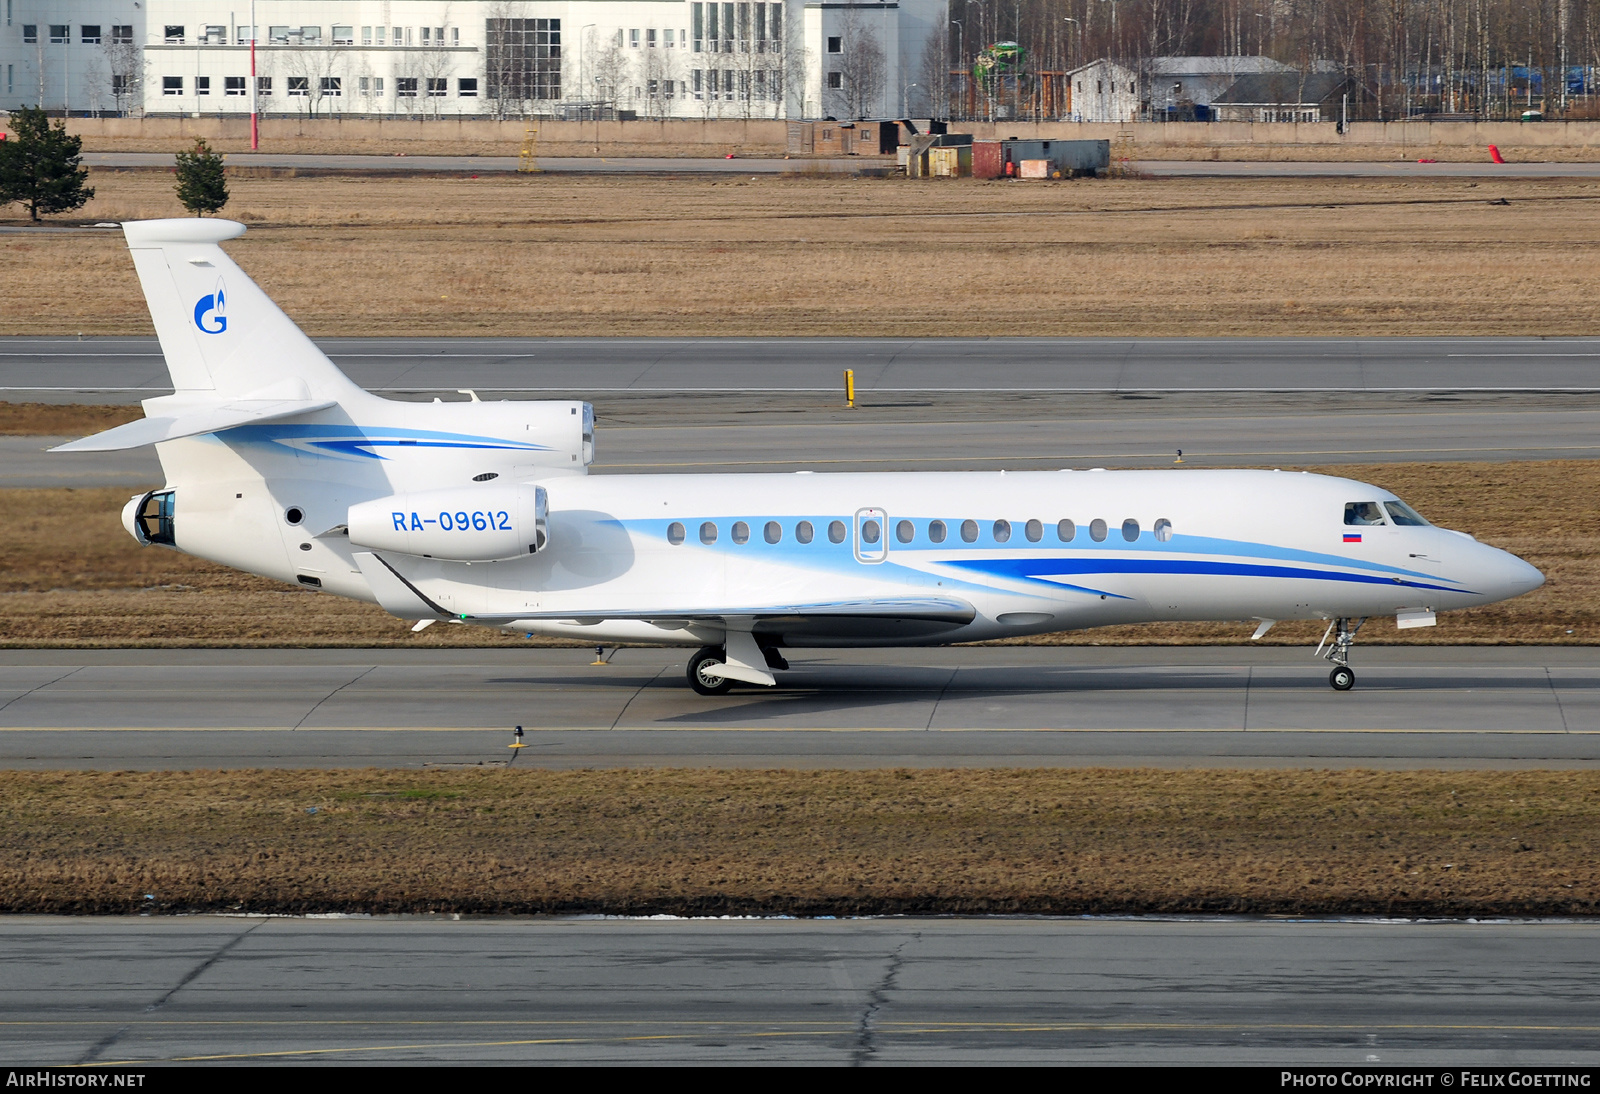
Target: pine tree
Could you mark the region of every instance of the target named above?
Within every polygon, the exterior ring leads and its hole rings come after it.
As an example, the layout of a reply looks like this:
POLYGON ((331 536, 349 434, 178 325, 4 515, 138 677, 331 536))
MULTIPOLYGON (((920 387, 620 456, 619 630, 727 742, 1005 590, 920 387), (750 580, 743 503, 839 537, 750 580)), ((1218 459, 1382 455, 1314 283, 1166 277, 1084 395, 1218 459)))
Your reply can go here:
POLYGON ((39 221, 40 216, 73 210, 81 207, 94 196, 94 189, 86 186, 88 171, 81 167, 81 138, 67 134, 63 121, 58 120, 52 127, 43 109, 22 107, 10 113, 11 137, 0 144, 0 207, 18 201, 28 208, 33 221, 39 221))
POLYGON ((204 139, 197 139, 193 151, 177 154, 177 196, 181 204, 194 215, 201 216, 218 212, 226 205, 229 196, 225 179, 223 157, 213 152, 204 139))

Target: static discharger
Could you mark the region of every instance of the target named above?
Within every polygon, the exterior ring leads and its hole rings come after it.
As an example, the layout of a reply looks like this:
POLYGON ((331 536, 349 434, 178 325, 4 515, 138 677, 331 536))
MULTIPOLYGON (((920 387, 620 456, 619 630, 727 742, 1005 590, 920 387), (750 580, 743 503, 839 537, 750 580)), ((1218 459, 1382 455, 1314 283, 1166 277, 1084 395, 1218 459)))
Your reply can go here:
POLYGON ((518 749, 526 747, 523 741, 524 731, 522 725, 517 725, 514 731, 514 742, 506 747, 514 749, 518 749))

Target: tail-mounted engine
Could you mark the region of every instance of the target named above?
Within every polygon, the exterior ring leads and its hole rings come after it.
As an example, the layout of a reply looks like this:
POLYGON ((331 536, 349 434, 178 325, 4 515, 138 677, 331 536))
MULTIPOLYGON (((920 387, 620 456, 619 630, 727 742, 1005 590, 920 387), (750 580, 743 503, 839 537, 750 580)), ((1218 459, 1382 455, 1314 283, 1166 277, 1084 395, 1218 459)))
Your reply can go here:
POLYGON ((526 484, 489 484, 393 495, 349 507, 348 532, 352 546, 452 561, 494 561, 521 557, 543 549, 548 540, 547 500, 545 488, 526 484))
POLYGON ((126 530, 142 545, 175 546, 175 490, 151 491, 131 498, 122 511, 122 522, 126 530))

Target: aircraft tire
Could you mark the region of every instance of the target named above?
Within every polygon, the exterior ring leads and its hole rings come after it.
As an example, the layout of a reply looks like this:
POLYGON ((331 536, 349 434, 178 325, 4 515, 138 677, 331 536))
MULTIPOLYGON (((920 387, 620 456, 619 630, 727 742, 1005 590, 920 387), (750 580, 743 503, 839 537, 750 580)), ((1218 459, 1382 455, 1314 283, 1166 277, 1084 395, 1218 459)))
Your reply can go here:
POLYGON ((1355 674, 1347 667, 1342 666, 1334 668, 1329 676, 1329 684, 1335 691, 1348 691, 1352 689, 1355 682, 1355 674))
POLYGON ((725 651, 719 647, 704 647, 697 651, 689 661, 686 673, 690 686, 699 694, 708 696, 726 694, 731 688, 734 681, 730 678, 703 674, 703 668, 714 668, 723 664, 726 656, 725 651))

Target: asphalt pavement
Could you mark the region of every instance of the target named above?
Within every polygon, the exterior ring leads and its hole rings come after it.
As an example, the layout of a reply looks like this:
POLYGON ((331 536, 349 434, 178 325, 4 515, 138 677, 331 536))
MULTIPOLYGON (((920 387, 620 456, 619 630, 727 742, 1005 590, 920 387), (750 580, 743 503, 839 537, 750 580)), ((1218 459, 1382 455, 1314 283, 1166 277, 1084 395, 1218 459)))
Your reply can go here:
POLYGON ((937 1064, 1129 1064, 1537 1066, 1544 1069, 1600 1064, 1600 924, 991 919, 771 920, 483 920, 434 917, 271 919, 239 918, 0 918, 7 988, 0 996, 0 1052, 10 1064, 280 1063, 937 1064))
POLYGON ((26 769, 157 769, 398 767, 516 765, 558 768, 688 766, 767 768, 1134 766, 1176 767, 1589 768, 1600 766, 1600 654, 1586 647, 1356 647, 1357 689, 1335 693, 1326 684, 1329 666, 1306 647, 992 647, 792 652, 776 689, 741 687, 720 698, 698 696, 683 679, 688 650, 649 648, 611 650, 605 666, 583 649, 0 651, 0 767, 26 769), (509 750, 518 724, 526 726, 526 748, 509 750))

